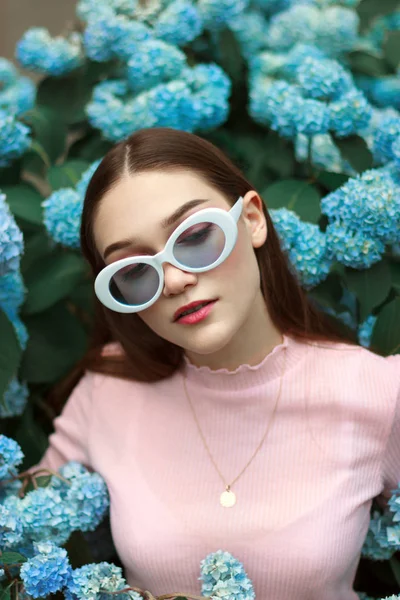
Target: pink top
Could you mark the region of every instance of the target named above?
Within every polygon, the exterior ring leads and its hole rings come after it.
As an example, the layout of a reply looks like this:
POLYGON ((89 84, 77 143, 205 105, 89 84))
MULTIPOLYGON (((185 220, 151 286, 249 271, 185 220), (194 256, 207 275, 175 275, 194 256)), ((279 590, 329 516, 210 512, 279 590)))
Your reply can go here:
POLYGON ((75 388, 58 419, 41 464, 55 469, 70 459, 79 461, 101 474, 109 487, 111 531, 128 583, 151 591, 155 595, 176 592, 201 594, 200 561, 211 552, 224 549, 241 561, 252 581, 257 600, 357 600, 352 584, 369 524, 372 499, 384 492, 388 496, 400 479, 400 354, 382 358, 361 347, 351 347, 340 343, 300 342, 286 335, 281 343, 256 366, 243 365, 233 372, 195 367, 186 361, 188 388, 200 425, 219 468, 228 484, 240 473, 261 440, 278 391, 284 352, 287 348, 287 366, 280 400, 273 424, 260 452, 232 488, 238 498, 235 507, 223 508, 218 501, 224 486, 202 443, 183 388, 182 372, 158 383, 131 382, 88 372, 75 388))

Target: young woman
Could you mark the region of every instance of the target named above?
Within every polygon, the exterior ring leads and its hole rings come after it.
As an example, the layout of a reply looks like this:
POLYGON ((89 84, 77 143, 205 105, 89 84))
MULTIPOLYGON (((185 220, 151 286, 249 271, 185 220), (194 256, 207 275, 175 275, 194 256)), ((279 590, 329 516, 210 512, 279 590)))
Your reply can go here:
POLYGON ((92 266, 99 319, 92 348, 82 364, 86 371, 67 400, 40 465, 55 469, 68 460, 77 460, 101 474, 109 488, 111 532, 129 584, 159 595, 169 592, 201 593, 199 562, 216 549, 226 550, 242 562, 260 600, 354 600, 353 582, 370 519, 371 500, 388 498, 400 479, 400 355, 383 357, 349 339, 311 302, 291 272, 263 200, 243 174, 216 147, 197 136, 167 128, 141 130, 112 148, 102 161, 88 186, 82 215, 81 242, 83 254, 92 266))

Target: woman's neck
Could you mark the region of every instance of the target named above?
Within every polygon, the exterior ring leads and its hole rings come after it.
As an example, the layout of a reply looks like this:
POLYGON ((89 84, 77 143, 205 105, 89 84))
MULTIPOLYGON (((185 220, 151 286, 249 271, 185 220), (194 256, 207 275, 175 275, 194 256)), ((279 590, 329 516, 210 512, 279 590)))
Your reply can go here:
POLYGON ((240 365, 245 364, 252 366, 259 364, 267 354, 268 354, 278 345, 282 343, 283 337, 281 333, 272 322, 266 307, 265 302, 260 292, 249 316, 232 338, 226 346, 211 354, 197 354, 189 351, 185 353, 189 361, 194 365, 199 367, 206 366, 213 370, 224 369, 231 371, 236 370, 240 365))

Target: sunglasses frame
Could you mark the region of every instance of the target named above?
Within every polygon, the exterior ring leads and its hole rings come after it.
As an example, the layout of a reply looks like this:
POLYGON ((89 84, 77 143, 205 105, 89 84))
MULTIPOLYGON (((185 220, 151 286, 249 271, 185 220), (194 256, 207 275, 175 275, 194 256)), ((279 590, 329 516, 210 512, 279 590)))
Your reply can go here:
POLYGON ((163 249, 155 255, 132 256, 118 260, 103 268, 98 274, 94 283, 95 294, 101 303, 111 310, 121 313, 134 313, 142 311, 154 304, 161 295, 164 285, 164 271, 162 267, 163 263, 167 262, 180 269, 187 272, 205 272, 218 266, 229 256, 235 245, 238 233, 237 224, 243 209, 243 197, 239 197, 229 211, 218 208, 205 208, 191 215, 176 228, 168 239, 163 249), (213 264, 203 267, 189 267, 176 260, 173 254, 173 247, 175 242, 186 229, 192 226, 202 222, 213 223, 221 228, 225 236, 225 243, 222 253, 213 264), (110 281, 114 274, 121 268, 138 262, 148 264, 154 267, 159 275, 159 286, 154 296, 147 302, 136 306, 124 304, 116 300, 110 292, 110 281))

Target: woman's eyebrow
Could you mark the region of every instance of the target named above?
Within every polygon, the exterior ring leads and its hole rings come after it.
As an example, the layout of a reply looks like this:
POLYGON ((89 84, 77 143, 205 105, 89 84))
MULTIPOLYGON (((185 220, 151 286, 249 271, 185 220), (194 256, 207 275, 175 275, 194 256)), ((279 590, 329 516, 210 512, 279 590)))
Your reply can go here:
MULTIPOLYGON (((176 210, 172 214, 161 221, 161 226, 164 230, 171 226, 177 221, 187 212, 193 208, 208 201, 208 199, 194 199, 189 201, 182 205, 176 210)), ((139 242, 134 238, 130 238, 128 239, 124 239, 107 246, 104 252, 103 259, 104 261, 112 252, 136 245, 139 242)))

